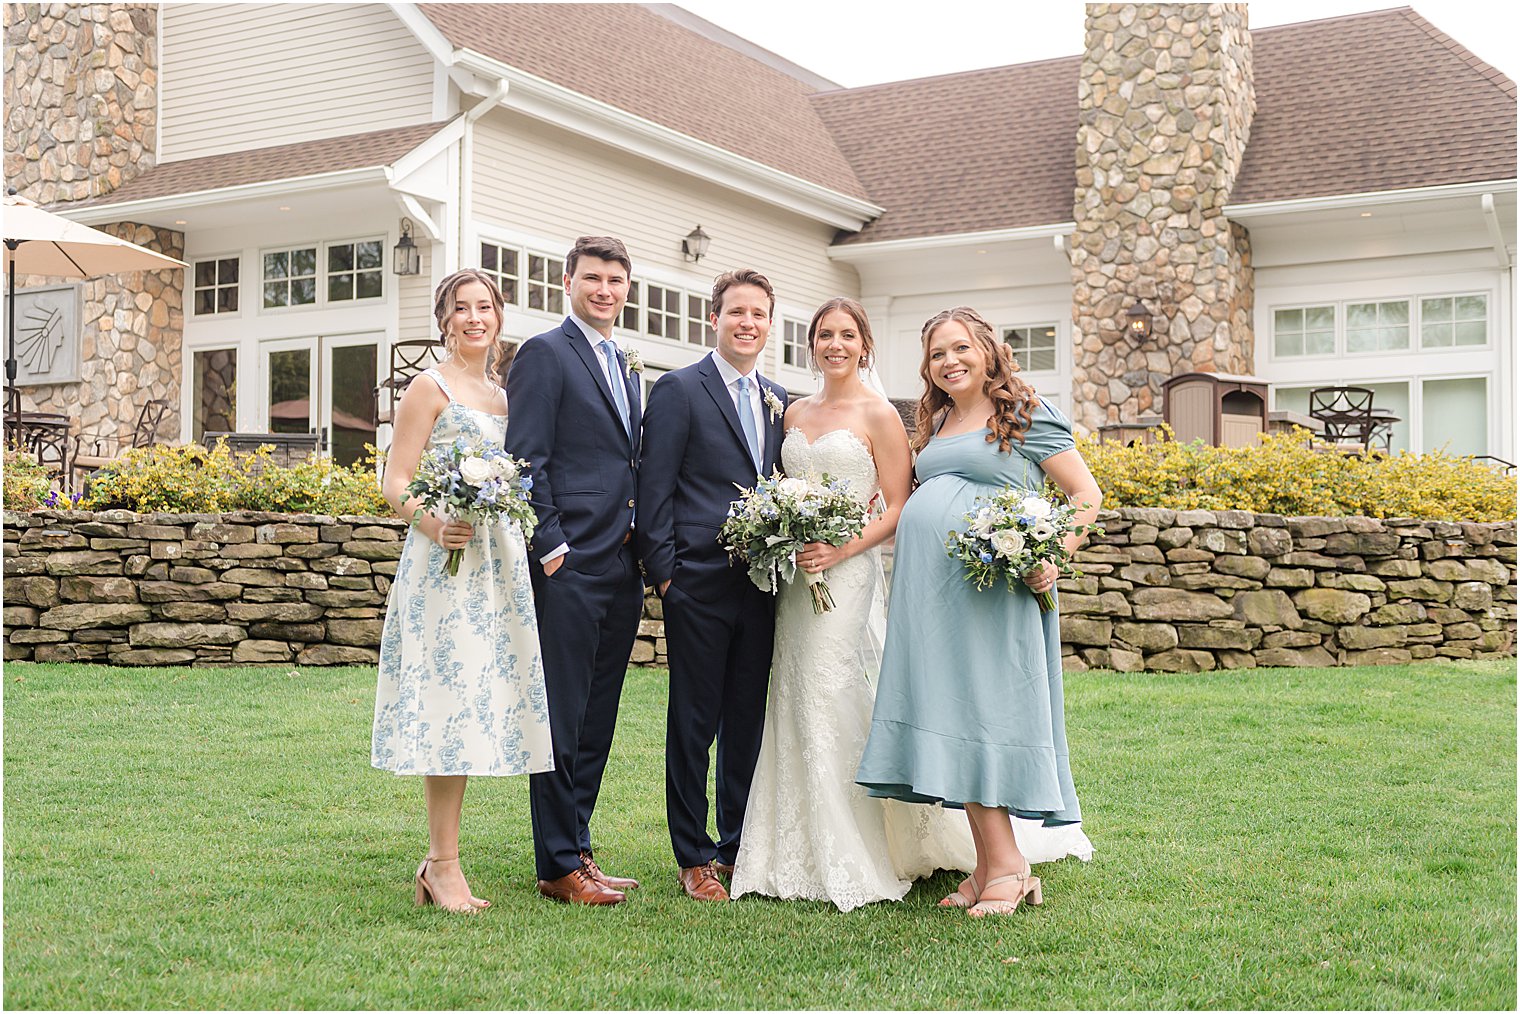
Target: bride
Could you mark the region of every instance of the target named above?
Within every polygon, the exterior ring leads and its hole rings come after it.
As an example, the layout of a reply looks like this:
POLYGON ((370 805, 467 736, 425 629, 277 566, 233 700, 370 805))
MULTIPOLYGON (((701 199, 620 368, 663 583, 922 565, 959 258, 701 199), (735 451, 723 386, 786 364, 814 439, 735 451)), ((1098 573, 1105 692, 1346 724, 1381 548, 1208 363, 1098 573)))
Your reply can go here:
MULTIPOLYGON (((914 881, 939 869, 973 871, 976 855, 968 822, 940 807, 873 798, 853 780, 870 728, 885 620, 885 591, 879 546, 893 535, 912 480, 911 454, 903 423, 893 406, 863 379, 871 368, 874 347, 867 315, 857 301, 840 296, 822 304, 809 327, 809 352, 824 381, 820 393, 791 402, 786 411, 782 461, 786 474, 845 478, 860 502, 881 501, 883 507, 858 538, 840 547, 811 543, 799 555, 798 566, 814 574, 825 570, 835 609, 816 616, 803 580, 783 585, 778 598, 774 660, 761 749, 752 784, 730 894, 830 901, 843 911, 876 901, 903 899, 914 881)), ((1033 863, 1073 854, 1089 859, 1092 850, 1078 827, 1052 829, 1064 837, 1016 826, 1020 847, 1033 863)))
POLYGON ((939 868, 972 870, 976 858, 968 827, 939 808, 874 799, 854 783, 854 774, 869 731, 884 620, 884 593, 879 545, 893 534, 911 482, 910 450, 902 422, 892 404, 861 381, 872 355, 872 338, 864 310, 855 300, 836 297, 817 309, 809 329, 810 352, 824 379, 821 393, 792 402, 786 411, 782 461, 787 475, 844 478, 862 505, 880 496, 886 505, 857 538, 839 548, 815 542, 799 554, 799 567, 810 572, 826 571, 835 609, 816 616, 803 580, 784 585, 779 593, 774 660, 763 736, 732 881, 731 897, 754 893, 780 898, 829 900, 844 911, 875 901, 902 899, 915 879, 939 868))

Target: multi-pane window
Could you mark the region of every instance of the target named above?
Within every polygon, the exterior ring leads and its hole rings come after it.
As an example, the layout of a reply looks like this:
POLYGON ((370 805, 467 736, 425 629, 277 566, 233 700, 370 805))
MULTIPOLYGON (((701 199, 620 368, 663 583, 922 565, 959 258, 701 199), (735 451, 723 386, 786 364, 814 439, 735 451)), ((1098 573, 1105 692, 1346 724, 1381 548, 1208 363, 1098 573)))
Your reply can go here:
POLYGON ((516 305, 518 301, 518 289, 520 280, 519 251, 513 248, 500 246, 487 242, 481 242, 480 268, 493 279, 501 292, 505 303, 509 305, 516 305))
POLYGON ((808 323, 797 320, 783 319, 783 361, 786 366, 806 367, 810 364, 807 349, 807 339, 808 323))
POLYGON ((564 261, 559 258, 530 253, 527 257, 527 276, 525 282, 528 308, 558 315, 564 312, 564 261))
POLYGON ((1486 345, 1488 340, 1487 321, 1487 296, 1473 295, 1432 297, 1420 299, 1420 327, 1421 345, 1425 348, 1443 348, 1486 345))
POLYGON ((1051 371, 1057 369, 1056 344, 1057 327, 1053 323, 1023 327, 1010 327, 1002 329, 1002 338, 1011 348, 1021 369, 1027 371, 1051 371))
POLYGON ((1347 303, 1346 308, 1346 349, 1348 353, 1356 353, 1407 349, 1410 345, 1410 304, 1406 299, 1396 301, 1347 303))
POLYGON ((682 294, 681 290, 646 284, 645 329, 651 336, 680 340, 682 336, 682 294))
POLYGON ((240 260, 236 257, 195 261, 193 268, 193 311, 195 315, 205 315, 221 313, 234 313, 238 311, 238 288, 240 260))
POLYGON ((1306 356, 1332 355, 1335 351, 1335 305, 1324 305, 1275 310, 1273 325, 1273 347, 1275 356, 1280 358, 1306 356))
POLYGON ((316 246, 263 253, 263 307, 268 308, 316 304, 318 259, 316 246))
POLYGON ((642 303, 640 298, 641 292, 641 283, 630 280, 627 298, 621 315, 618 322, 618 326, 631 331, 638 332, 642 303))
POLYGON ((716 332, 709 326, 710 298, 693 293, 688 293, 686 299, 686 339, 689 343, 711 347, 716 347, 716 332))
POLYGON ((329 302, 376 298, 383 295, 383 249, 381 240, 371 240, 327 245, 327 298, 329 302))

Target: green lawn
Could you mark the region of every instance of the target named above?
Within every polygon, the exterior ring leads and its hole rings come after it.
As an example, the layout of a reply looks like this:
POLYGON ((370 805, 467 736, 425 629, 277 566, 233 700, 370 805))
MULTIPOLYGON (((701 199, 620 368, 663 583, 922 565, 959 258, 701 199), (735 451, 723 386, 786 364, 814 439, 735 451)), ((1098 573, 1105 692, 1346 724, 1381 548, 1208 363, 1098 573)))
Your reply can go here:
POLYGON ((1514 662, 1166 675, 1085 674, 1068 679, 1069 738, 1095 860, 1044 866, 1045 906, 979 922, 933 906, 955 880, 944 873, 906 899, 841 915, 827 905, 746 899, 729 906, 697 905, 678 895, 663 819, 663 673, 633 670, 595 829, 606 868, 645 880, 629 904, 613 910, 571 909, 534 894, 525 779, 476 780, 467 793, 463 850, 474 889, 495 907, 473 920, 413 907, 410 876, 426 847, 420 783, 370 770, 368 752, 373 669, 121 669, 13 664, 4 667, 4 1003, 9 1008, 838 1008, 1514 1008, 1516 1003, 1516 698, 1514 662))

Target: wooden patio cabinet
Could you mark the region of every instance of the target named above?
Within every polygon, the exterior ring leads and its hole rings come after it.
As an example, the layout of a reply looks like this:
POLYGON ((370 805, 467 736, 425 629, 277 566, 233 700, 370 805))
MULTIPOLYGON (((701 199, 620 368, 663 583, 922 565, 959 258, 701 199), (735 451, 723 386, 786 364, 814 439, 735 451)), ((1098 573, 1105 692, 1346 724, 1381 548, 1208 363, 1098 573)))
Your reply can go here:
POLYGON ((1200 372, 1192 372, 1172 377, 1163 384, 1163 413, 1177 440, 1187 442, 1199 439, 1216 446, 1239 447, 1255 446, 1267 428, 1267 381, 1256 377, 1200 372))

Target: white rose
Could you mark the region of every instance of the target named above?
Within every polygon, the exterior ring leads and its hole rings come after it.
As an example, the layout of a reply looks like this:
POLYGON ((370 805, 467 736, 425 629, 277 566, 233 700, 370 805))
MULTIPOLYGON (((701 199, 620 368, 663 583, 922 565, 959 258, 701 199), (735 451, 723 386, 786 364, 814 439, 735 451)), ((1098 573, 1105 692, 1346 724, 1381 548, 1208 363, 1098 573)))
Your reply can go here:
POLYGON ((505 481, 515 480, 518 476, 518 469, 513 459, 509 457, 504 456, 494 460, 493 464, 496 478, 505 481))
POLYGON ((463 460, 459 467, 461 477, 469 484, 479 486, 491 478, 494 470, 491 464, 481 457, 470 457, 463 460))
POLYGON ((792 500, 799 500, 806 496, 809 491, 809 485, 804 479, 789 477, 781 480, 777 486, 777 493, 792 500))
POLYGON ((1056 534, 1056 527, 1048 520, 1041 520, 1036 522, 1030 527, 1029 534, 1036 541, 1044 541, 1052 537, 1056 534))
POLYGON ((1020 507, 1020 511, 1023 516, 1034 519, 1039 519, 1047 517, 1053 509, 1051 503, 1041 497, 1031 496, 1023 500, 1020 507))
POLYGON ((1022 553, 1025 547, 1025 540, 1023 535, 1015 529, 1002 529, 991 534, 991 542, 994 549, 997 553, 1005 558, 1011 559, 1022 553))

